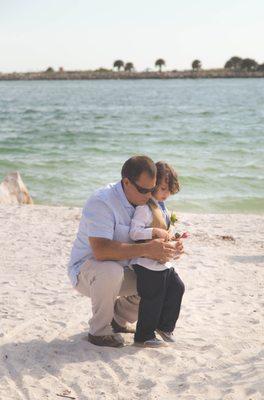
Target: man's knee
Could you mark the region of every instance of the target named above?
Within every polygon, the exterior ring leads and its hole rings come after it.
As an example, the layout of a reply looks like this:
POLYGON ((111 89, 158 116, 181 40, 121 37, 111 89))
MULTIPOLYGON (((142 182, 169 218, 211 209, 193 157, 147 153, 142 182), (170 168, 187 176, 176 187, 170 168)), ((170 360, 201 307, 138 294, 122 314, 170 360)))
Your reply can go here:
POLYGON ((122 266, 116 262, 110 261, 103 261, 99 263, 97 273, 97 279, 99 279, 105 282, 106 286, 120 286, 124 278, 124 270, 122 266))

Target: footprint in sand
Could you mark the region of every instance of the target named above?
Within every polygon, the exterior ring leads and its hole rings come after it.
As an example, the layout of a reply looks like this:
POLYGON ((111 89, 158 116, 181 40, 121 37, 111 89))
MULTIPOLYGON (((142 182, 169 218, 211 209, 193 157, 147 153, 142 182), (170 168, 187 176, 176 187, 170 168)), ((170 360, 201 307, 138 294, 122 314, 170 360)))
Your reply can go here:
POLYGON ((140 381, 138 385, 138 388, 142 390, 143 389, 148 390, 152 388, 156 385, 156 382, 150 379, 144 379, 140 381))

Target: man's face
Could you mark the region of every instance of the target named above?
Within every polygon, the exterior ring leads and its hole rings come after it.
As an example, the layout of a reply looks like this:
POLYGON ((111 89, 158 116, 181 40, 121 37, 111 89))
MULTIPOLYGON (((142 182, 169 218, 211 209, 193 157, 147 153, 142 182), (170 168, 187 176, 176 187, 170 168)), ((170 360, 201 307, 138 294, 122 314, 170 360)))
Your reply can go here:
POLYGON ((141 193, 142 191, 146 191, 152 189, 152 191, 155 187, 156 181, 156 176, 152 179, 147 172, 143 172, 135 182, 129 180, 128 178, 124 178, 123 181, 124 191, 127 198, 129 202, 135 205, 142 205, 146 204, 149 199, 150 199, 152 195, 151 191, 150 191, 146 193, 141 193))

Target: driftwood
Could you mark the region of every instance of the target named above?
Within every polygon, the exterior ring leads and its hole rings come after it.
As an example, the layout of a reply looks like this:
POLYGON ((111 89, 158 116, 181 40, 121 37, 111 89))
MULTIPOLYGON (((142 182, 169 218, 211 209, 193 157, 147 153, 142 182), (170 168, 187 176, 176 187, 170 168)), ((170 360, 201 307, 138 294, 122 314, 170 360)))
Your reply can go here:
POLYGON ((27 188, 22 180, 19 172, 15 171, 8 174, 0 185, 0 204, 33 204, 33 201, 29 193, 27 188))

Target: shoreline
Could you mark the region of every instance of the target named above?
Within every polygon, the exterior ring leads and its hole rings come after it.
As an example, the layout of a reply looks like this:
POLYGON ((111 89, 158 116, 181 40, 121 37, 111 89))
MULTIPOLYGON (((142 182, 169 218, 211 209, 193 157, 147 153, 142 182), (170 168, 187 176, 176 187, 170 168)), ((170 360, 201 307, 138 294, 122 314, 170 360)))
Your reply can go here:
MULTIPOLYGON (((255 216, 264 217, 264 211, 249 212, 245 211, 244 212, 240 211, 223 211, 219 212, 213 211, 204 212, 203 210, 199 211, 185 210, 179 210, 179 209, 175 211, 177 215, 192 215, 197 216, 201 215, 212 216, 237 216, 242 217, 255 216)), ((84 206, 66 205, 57 205, 37 203, 29 204, 0 204, 0 210, 6 207, 23 208, 23 207, 28 208, 37 208, 41 209, 42 208, 51 209, 74 210, 78 210, 81 212, 84 206)), ((171 206, 167 208, 171 211, 171 206)), ((173 212, 175 208, 174 206, 173 212)))
POLYGON ((214 70, 188 71, 142 72, 118 72, 110 71, 106 72, 92 71, 74 71, 52 72, 36 72, 16 73, 18 72, 10 73, 0 73, 0 81, 36 80, 127 80, 150 79, 166 79, 164 80, 173 79, 230 79, 235 78, 239 79, 244 78, 264 78, 264 71, 257 71, 247 72, 245 71, 237 72, 221 69, 214 70))

